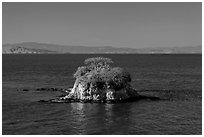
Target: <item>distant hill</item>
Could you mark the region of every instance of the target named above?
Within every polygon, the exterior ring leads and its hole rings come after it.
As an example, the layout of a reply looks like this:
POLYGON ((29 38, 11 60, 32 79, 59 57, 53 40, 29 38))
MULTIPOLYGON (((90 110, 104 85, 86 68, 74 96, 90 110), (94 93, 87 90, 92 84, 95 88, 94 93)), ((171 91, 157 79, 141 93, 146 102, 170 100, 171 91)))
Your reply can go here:
POLYGON ((198 46, 181 47, 177 47, 163 48, 159 47, 155 48, 149 48, 141 49, 140 51, 143 53, 153 53, 151 54, 157 53, 172 54, 186 54, 184 53, 189 54, 202 54, 202 45, 200 45, 198 46))
POLYGON ((88 54, 92 53, 94 54, 101 53, 112 54, 129 53, 148 54, 161 54, 188 53, 196 54, 197 53, 202 53, 202 46, 183 47, 163 48, 160 47, 156 48, 142 48, 138 49, 130 48, 117 48, 109 46, 99 47, 92 47, 72 45, 62 45, 50 44, 31 42, 26 42, 22 43, 10 44, 5 44, 2 46, 2 50, 3 54, 7 53, 8 54, 15 54, 13 53, 20 54, 55 54, 74 53, 83 53, 88 54))
POLYGON ((48 54, 51 53, 49 54, 55 53, 55 52, 47 50, 39 49, 34 49, 22 47, 17 46, 15 47, 4 47, 3 49, 3 53, 6 54, 48 54))
POLYGON ((7 53, 11 51, 8 51, 13 48, 20 47, 29 49, 46 50, 52 51, 54 53, 133 53, 135 52, 131 50, 135 50, 136 49, 124 48, 115 48, 110 46, 98 47, 92 47, 82 46, 78 46, 66 45, 68 46, 63 45, 49 44, 42 43, 28 42, 23 42, 25 43, 8 44, 4 44, 2 49, 3 53, 7 53))

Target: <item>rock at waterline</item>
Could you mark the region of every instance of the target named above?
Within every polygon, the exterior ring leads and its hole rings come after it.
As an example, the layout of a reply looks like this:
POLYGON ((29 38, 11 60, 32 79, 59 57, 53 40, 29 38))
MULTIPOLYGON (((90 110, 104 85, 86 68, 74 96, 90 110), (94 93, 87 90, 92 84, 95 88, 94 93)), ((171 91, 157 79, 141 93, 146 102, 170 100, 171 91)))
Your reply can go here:
POLYGON ((29 89, 18 89, 15 91, 29 91, 29 89))
POLYGON ((153 101, 162 100, 161 98, 156 96, 140 95, 134 97, 123 99, 119 99, 103 100, 97 99, 87 100, 83 100, 75 98, 67 98, 67 95, 63 95, 59 97, 59 98, 47 100, 41 100, 38 102, 45 103, 71 103, 75 102, 90 103, 118 103, 133 102, 141 100, 146 100, 153 101))
POLYGON ((109 89, 105 89, 99 90, 92 87, 87 88, 87 85, 84 85, 84 83, 75 83, 75 85, 72 89, 70 93, 69 93, 65 96, 60 98, 60 100, 70 100, 76 102, 121 102, 125 100, 136 98, 140 97, 138 93, 129 85, 125 85, 127 86, 119 90, 109 89))
POLYGON ((36 91, 68 91, 69 89, 55 88, 37 88, 36 91))

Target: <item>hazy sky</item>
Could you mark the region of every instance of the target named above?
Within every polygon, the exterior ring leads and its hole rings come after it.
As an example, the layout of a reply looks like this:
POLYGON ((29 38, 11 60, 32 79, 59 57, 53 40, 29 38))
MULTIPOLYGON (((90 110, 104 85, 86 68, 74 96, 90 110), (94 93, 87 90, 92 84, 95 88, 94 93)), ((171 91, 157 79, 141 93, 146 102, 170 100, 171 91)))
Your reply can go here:
POLYGON ((3 2, 3 29, 3 43, 32 42, 38 42, 59 44, 68 45, 97 46, 134 47, 136 48, 145 47, 162 47, 185 46, 190 46, 201 45, 202 41, 202 3, 144 3, 140 3, 136 2, 132 3, 19 3, 7 3, 3 2))

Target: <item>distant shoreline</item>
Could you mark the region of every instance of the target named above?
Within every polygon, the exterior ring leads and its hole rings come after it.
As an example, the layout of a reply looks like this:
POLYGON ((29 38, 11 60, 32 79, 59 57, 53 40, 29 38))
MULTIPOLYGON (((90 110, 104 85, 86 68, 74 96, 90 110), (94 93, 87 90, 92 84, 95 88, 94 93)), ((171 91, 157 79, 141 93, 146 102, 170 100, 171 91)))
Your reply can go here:
POLYGON ((48 44, 42 43, 28 42, 24 42, 26 43, 6 44, 2 45, 2 53, 7 54, 202 54, 202 45, 197 46, 175 47, 169 47, 141 48, 136 48, 118 47, 107 46, 97 47, 90 47, 73 45, 69 45, 65 46, 66 45, 48 44))
POLYGON ((140 55, 202 55, 202 53, 2 53, 2 55, 67 55, 65 54, 70 55, 74 55, 78 54, 81 55, 79 54, 88 55, 99 55, 103 54, 108 55, 126 55, 130 54, 137 55, 135 54, 140 55))

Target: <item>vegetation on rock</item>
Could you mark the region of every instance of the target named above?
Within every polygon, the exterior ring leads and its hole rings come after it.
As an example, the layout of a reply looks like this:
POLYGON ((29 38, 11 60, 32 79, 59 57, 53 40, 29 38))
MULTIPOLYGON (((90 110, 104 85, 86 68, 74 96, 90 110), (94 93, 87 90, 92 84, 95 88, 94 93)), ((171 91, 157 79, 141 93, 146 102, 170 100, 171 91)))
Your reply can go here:
POLYGON ((97 58, 90 58, 85 60, 84 62, 87 66, 78 67, 77 71, 75 72, 74 76, 76 79, 89 85, 91 84, 91 85, 100 89, 107 88, 112 88, 116 90, 119 90, 123 88, 127 85, 128 82, 131 82, 131 78, 130 74, 123 69, 119 67, 113 67, 113 68, 109 65, 114 62, 111 59, 107 58, 99 57, 95 57, 97 58))

